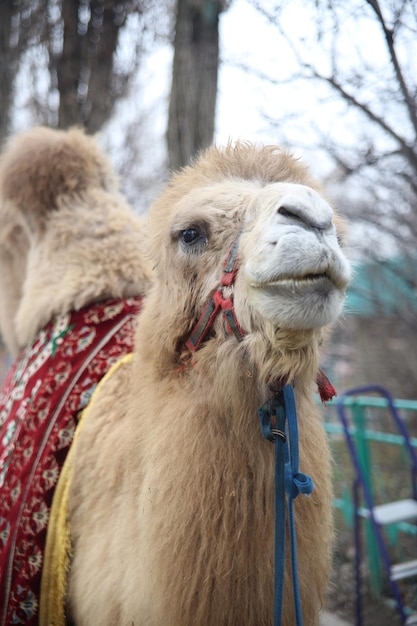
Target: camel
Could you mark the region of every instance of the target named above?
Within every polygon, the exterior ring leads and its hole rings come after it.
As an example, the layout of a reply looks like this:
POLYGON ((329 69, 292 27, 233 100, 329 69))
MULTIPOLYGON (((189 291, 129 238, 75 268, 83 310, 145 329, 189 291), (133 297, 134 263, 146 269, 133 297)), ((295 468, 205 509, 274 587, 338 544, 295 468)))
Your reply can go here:
POLYGON ((95 139, 87 136, 79 129, 60 131, 39 127, 11 137, 0 158, 0 330, 10 353, 15 359, 0 395, 0 620, 0 624, 18 623, 37 624, 43 549, 50 506, 58 475, 70 446, 80 411, 87 405, 95 387, 114 362, 133 349, 134 330, 144 295, 150 285, 152 273, 144 251, 143 221, 135 214, 118 191, 118 181, 110 162, 100 149, 95 139))
MULTIPOLYGON (((300 470, 313 478, 315 488, 310 498, 300 495, 294 502, 297 533, 299 579, 304 625, 316 626, 325 601, 333 538, 332 513, 331 459, 314 394, 321 345, 342 310, 345 291, 350 279, 350 267, 342 248, 343 224, 304 165, 283 148, 236 142, 221 148, 213 146, 175 175, 151 207, 146 237, 154 271, 153 282, 139 317, 133 355, 118 366, 101 384, 86 411, 71 452, 65 504, 64 529, 55 528, 57 546, 60 532, 70 532, 71 552, 65 602, 66 620, 79 626, 146 626, 270 626, 273 620, 274 446, 261 436, 257 411, 281 385, 292 384, 295 393, 299 430, 300 470), (231 257, 235 259, 231 279, 223 279, 231 257), (209 305, 217 302, 215 314, 209 305)), ((287 558, 282 625, 295 625, 287 558)))

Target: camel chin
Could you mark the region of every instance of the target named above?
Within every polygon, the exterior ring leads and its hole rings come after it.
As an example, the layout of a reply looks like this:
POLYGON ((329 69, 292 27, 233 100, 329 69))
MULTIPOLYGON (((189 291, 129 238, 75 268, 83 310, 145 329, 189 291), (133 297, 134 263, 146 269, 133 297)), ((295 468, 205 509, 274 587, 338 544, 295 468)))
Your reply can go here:
POLYGON ((279 328, 295 330, 303 330, 319 328, 336 321, 342 309, 344 300, 344 291, 337 288, 327 276, 321 276, 280 280, 254 287, 250 286, 249 300, 256 311, 263 317, 274 323, 279 328))

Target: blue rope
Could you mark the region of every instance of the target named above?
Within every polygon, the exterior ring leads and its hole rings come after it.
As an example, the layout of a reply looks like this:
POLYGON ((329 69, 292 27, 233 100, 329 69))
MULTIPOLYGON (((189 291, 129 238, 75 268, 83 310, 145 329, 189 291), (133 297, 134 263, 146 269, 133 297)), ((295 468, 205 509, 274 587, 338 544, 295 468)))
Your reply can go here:
POLYGON ((297 417, 294 393, 292 385, 286 385, 280 390, 258 410, 262 435, 268 440, 275 443, 275 563, 274 586, 274 626, 281 626, 284 589, 285 549, 286 538, 285 507, 286 493, 288 497, 288 510, 292 580, 296 620, 296 626, 303 626, 298 573, 295 524, 293 502, 299 493, 310 495, 314 488, 313 481, 309 476, 299 472, 299 454, 297 417))

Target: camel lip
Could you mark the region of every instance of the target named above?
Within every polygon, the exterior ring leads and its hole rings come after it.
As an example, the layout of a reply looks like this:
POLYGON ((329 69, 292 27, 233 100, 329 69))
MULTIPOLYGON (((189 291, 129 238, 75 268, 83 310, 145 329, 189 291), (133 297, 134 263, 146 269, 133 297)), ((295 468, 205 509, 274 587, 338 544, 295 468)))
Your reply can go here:
POLYGON ((299 276, 282 276, 261 282, 255 281, 249 281, 250 286, 256 289, 264 289, 285 288, 293 290, 293 289, 300 288, 329 285, 338 289, 344 290, 346 286, 343 281, 338 281, 328 273, 326 272, 316 274, 312 273, 299 276))

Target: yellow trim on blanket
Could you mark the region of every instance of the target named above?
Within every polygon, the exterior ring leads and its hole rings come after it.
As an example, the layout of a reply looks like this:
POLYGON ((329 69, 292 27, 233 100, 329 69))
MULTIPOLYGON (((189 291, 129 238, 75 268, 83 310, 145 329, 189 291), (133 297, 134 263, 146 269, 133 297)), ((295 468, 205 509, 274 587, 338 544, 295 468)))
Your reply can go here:
POLYGON ((40 626, 65 626, 66 622, 65 611, 65 605, 68 577, 71 561, 71 536, 68 515, 68 495, 72 475, 75 444, 83 423, 87 419, 89 411, 94 404, 102 385, 123 365, 132 361, 133 353, 124 356, 112 366, 97 386, 88 405, 81 415, 72 444, 60 474, 53 498, 47 533, 40 595, 39 622, 40 626))

